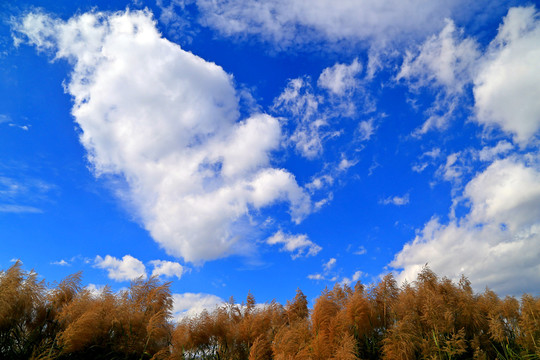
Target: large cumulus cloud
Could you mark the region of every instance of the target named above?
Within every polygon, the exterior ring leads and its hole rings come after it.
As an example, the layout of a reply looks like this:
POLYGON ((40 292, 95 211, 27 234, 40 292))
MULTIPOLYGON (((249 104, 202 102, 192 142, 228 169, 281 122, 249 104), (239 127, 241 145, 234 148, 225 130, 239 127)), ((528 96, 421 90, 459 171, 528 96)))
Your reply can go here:
POLYGON ((87 152, 89 161, 97 176, 114 176, 123 180, 124 186, 118 188, 118 193, 157 242, 170 254, 194 262, 218 258, 236 251, 243 232, 238 230, 250 215, 265 207, 281 201, 288 203, 292 220, 299 223, 311 210, 311 200, 289 171, 271 166, 271 153, 280 146, 281 128, 277 119, 262 113, 239 119, 238 102, 232 77, 220 67, 180 48, 160 35, 150 14, 145 11, 126 11, 115 13, 87 13, 62 21, 41 13, 28 13, 14 26, 17 42, 25 41, 35 45, 38 49, 54 53, 56 58, 68 59, 74 67, 65 89, 73 98, 72 114, 81 130, 80 140, 87 152))

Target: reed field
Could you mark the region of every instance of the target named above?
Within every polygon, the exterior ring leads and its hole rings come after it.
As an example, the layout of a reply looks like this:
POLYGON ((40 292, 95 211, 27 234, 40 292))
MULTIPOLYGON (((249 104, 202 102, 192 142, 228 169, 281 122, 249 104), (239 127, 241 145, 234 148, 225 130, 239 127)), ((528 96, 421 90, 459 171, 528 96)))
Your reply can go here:
POLYGON ((205 311, 194 317, 184 317, 177 321, 172 318, 173 300, 169 285, 154 278, 133 281, 126 291, 114 292, 108 287, 97 293, 81 287, 81 273, 74 274, 51 286, 39 280, 36 273, 23 270, 19 261, 0 274, 0 359, 213 359, 217 360, 360 359, 540 359, 540 298, 525 294, 519 299, 512 297, 501 298, 490 289, 478 294, 473 292, 470 282, 464 276, 456 283, 446 278, 439 278, 427 265, 418 275, 416 281, 399 286, 391 273, 374 285, 366 286, 359 282, 352 286, 336 284, 332 289, 325 289, 309 309, 306 297, 299 289, 293 298, 285 304, 274 302, 259 305, 251 293, 239 304, 232 299, 211 311, 205 311))

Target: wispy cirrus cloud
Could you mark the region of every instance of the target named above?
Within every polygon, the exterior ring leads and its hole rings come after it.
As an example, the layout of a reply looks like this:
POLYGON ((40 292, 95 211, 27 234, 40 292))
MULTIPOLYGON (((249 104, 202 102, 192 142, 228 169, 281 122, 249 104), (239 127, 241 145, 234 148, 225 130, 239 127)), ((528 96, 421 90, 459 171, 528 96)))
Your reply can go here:
MULTIPOLYGON (((274 99, 273 111, 279 116, 289 120, 292 131, 287 137, 287 142, 295 147, 296 151, 307 159, 313 160, 319 158, 323 155, 325 145, 333 140, 339 139, 343 134, 343 119, 356 119, 361 115, 373 113, 376 109, 375 104, 370 95, 364 88, 366 80, 361 78, 363 67, 357 58, 350 63, 337 63, 322 70, 315 87, 311 78, 307 76, 289 80, 288 84, 280 95, 274 99)), ((359 122, 356 140, 360 142, 369 140, 375 131, 374 118, 359 122)))
POLYGON ((44 211, 36 207, 23 205, 11 204, 0 204, 0 213, 41 213, 44 211))
POLYGON ((3 123, 7 123, 11 121, 11 117, 5 114, 0 114, 0 124, 3 123))

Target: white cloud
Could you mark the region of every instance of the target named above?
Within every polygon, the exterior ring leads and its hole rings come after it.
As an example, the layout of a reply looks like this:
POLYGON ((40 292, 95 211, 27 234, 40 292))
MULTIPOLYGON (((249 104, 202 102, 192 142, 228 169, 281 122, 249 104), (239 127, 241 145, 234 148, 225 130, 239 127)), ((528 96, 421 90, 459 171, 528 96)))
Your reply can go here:
POLYGON ((323 268, 325 272, 327 272, 334 268, 337 262, 336 258, 331 258, 327 263, 323 264, 323 268))
POLYGON ((318 190, 324 187, 325 186, 329 186, 333 184, 334 182, 334 177, 328 174, 322 174, 324 175, 317 176, 313 178, 311 182, 305 185, 306 188, 312 191, 318 190))
POLYGON ((470 171, 469 165, 465 164, 466 160, 465 154, 461 152, 457 152, 451 154, 447 156, 446 161, 444 165, 440 165, 437 171, 437 175, 441 177, 446 181, 452 182, 458 184, 462 182, 463 176, 470 171))
POLYGON ((325 115, 319 111, 319 103, 323 100, 314 94, 308 81, 301 78, 297 78, 289 81, 287 86, 279 97, 274 100, 274 108, 289 113, 296 123, 296 127, 289 139, 295 146, 297 151, 303 156, 309 159, 313 159, 322 154, 324 138, 328 136, 328 125, 325 115))
POLYGON ((319 210, 324 206, 328 205, 333 199, 334 196, 332 192, 329 192, 326 197, 322 198, 322 199, 315 202, 314 204, 314 208, 315 210, 319 210))
POLYGON ((161 260, 153 260, 149 263, 155 267, 152 272, 152 276, 176 277, 180 280, 186 269, 182 265, 176 262, 167 261, 161 260))
POLYGON ((178 321, 185 317, 190 317, 198 315, 204 310, 211 311, 224 303, 224 300, 217 296, 209 294, 197 293, 184 293, 182 294, 173 294, 173 316, 176 321, 178 321))
POLYGON ((412 170, 415 172, 420 173, 424 171, 422 170, 425 170, 429 164, 427 163, 418 163, 420 164, 415 164, 412 166, 412 170))
POLYGON ((540 172, 538 168, 527 165, 519 158, 498 159, 484 171, 480 173, 466 185, 463 196, 470 204, 470 211, 462 219, 453 219, 447 224, 442 224, 438 218, 434 218, 426 224, 413 241, 405 245, 390 265, 397 269, 403 269, 399 276, 400 280, 414 280, 417 273, 426 262, 439 274, 456 278, 462 273, 468 276, 478 292, 487 286, 501 294, 515 294, 523 292, 536 292, 540 284, 540 222, 540 172))
POLYGON ((356 271, 350 278, 348 277, 344 277, 341 282, 341 284, 345 285, 349 285, 352 283, 356 282, 364 275, 362 271, 356 271))
MULTIPOLYGON (((343 42, 350 46, 359 41, 369 41, 381 48, 390 43, 412 38, 438 29, 442 20, 451 15, 454 9, 459 9, 462 1, 390 0, 385 1, 373 0, 358 1, 342 0, 258 0, 224 0, 220 1, 204 0, 182 0, 174 3, 194 3, 200 15, 200 23, 219 31, 222 35, 240 37, 254 35, 274 44, 277 48, 285 48, 293 44, 302 44, 314 40, 338 43, 343 42)), ((474 7, 468 5, 468 9, 471 13, 474 7)))
POLYGON ((483 124, 500 126, 503 131, 510 133, 514 136, 514 140, 523 145, 527 144, 540 128, 540 72, 540 22, 538 13, 533 6, 525 8, 514 8, 510 9, 481 63, 480 69, 474 80, 474 87, 475 107, 478 121, 483 124))
MULTIPOLYGON (((341 121, 346 118, 355 118, 360 112, 368 114, 377 110, 370 94, 365 91, 360 80, 356 78, 362 67, 356 58, 350 65, 338 63, 322 71, 317 82, 318 87, 313 87, 311 78, 306 76, 289 80, 287 85, 280 95, 274 99, 273 110, 283 118, 289 119, 292 123, 292 131, 287 136, 287 142, 295 147, 298 153, 308 159, 312 160, 323 155, 325 142, 342 136, 344 132, 341 121)), ((374 120, 370 120, 361 122, 356 133, 359 141, 368 140, 375 131, 374 120)))
POLYGON ((142 276, 143 280, 147 278, 146 269, 143 263, 130 255, 126 255, 120 260, 107 254, 104 259, 99 255, 94 259, 95 267, 107 270, 109 278, 116 281, 127 281, 136 279, 142 276))
POLYGON ((440 148, 434 148, 431 150, 423 153, 418 159, 422 162, 417 163, 412 166, 412 170, 418 173, 420 173, 424 171, 428 166, 433 164, 433 160, 437 159, 441 154, 441 152, 440 148), (430 158, 428 159, 426 161, 426 158, 430 158))
POLYGON ((302 257, 315 256, 323 249, 318 245, 309 240, 308 236, 304 234, 294 235, 284 233, 280 230, 266 240, 267 244, 274 245, 283 244, 281 251, 286 251, 291 253, 292 259, 297 259, 298 257, 302 257))
POLYGON ((404 80, 413 91, 423 87, 433 87, 438 93, 436 99, 432 107, 427 110, 428 119, 414 134, 420 135, 434 129, 442 130, 446 128, 452 114, 457 107, 466 85, 470 83, 479 54, 478 46, 475 40, 463 37, 463 31, 456 29, 454 22, 446 19, 446 25, 440 33, 429 38, 414 52, 407 52, 399 73, 396 77, 397 81, 404 80))
POLYGON ((376 127, 374 124, 374 120, 373 118, 371 119, 366 121, 362 121, 359 123, 358 130, 358 140, 362 141, 366 141, 369 140, 374 133, 376 129, 376 127))
MULTIPOLYGON (((55 186, 38 179, 33 178, 19 173, 17 179, 15 178, 0 176, 0 199, 4 199, 12 201, 24 200, 28 201, 29 198, 41 200, 45 198, 48 192, 55 188, 55 186)), ((17 210, 17 205, 13 207, 13 209, 17 210)), ((21 210, 25 208, 25 206, 21 206, 21 210)))
POLYGON ((324 69, 320 75, 316 85, 327 90, 331 93, 338 96, 342 96, 358 88, 359 82, 356 77, 362 70, 362 66, 358 61, 358 59, 354 59, 350 65, 337 63, 331 67, 324 69))
POLYGON ((363 246, 361 246, 357 249, 358 250, 353 253, 356 255, 363 255, 367 253, 367 249, 363 246))
POLYGON ((540 61, 540 22, 536 8, 532 7, 510 8, 495 37, 485 52, 481 53, 477 42, 473 39, 464 37, 462 30, 458 30, 452 20, 447 20, 446 26, 438 35, 430 37, 416 51, 407 53, 396 79, 405 81, 413 91, 422 88, 431 88, 437 93, 432 107, 427 110, 428 119, 413 135, 421 135, 432 129, 444 129, 463 98, 464 89, 472 84, 475 104, 476 121, 487 126, 497 126, 510 135, 523 147, 533 139, 540 129, 540 104, 537 100, 540 96, 540 71, 537 65, 540 61))
POLYGON ((341 171, 345 171, 349 169, 351 167, 357 164, 357 161, 353 160, 350 160, 344 157, 342 157, 342 158, 338 165, 338 170, 341 171))
POLYGON ((337 281, 339 277, 338 273, 342 270, 337 270, 335 269, 337 262, 337 258, 330 258, 327 262, 323 262, 322 267, 322 272, 320 273, 310 274, 306 277, 311 280, 322 281, 337 281))
POLYGON ((305 188, 312 194, 314 201, 314 205, 313 207, 316 212, 324 206, 330 203, 333 199, 334 195, 331 189, 332 185, 346 174, 350 168, 358 164, 359 160, 357 159, 348 159, 345 153, 341 153, 341 160, 335 163, 327 162, 324 166, 322 171, 312 177, 310 182, 305 185, 305 188), (323 197, 318 200, 315 199, 316 193, 324 193, 323 197))
POLYGON ((0 204, 0 213, 40 213, 44 212, 40 209, 32 206, 21 205, 11 204, 0 204))
POLYGON ((66 58, 75 66, 65 90, 74 98, 72 113, 82 132, 80 139, 97 176, 111 176, 125 180, 125 186, 117 188, 117 192, 159 244, 170 254, 191 262, 198 262, 219 258, 242 249, 242 241, 248 217, 264 207, 281 201, 289 203, 292 221, 299 222, 312 211, 310 197, 297 183, 293 175, 283 169, 271 168, 269 154, 280 146, 281 130, 278 120, 265 114, 256 114, 240 122, 237 96, 231 76, 216 64, 208 62, 161 37, 150 14, 144 10, 113 13, 88 13, 73 17, 66 22, 38 13, 31 13, 22 18, 16 28, 19 37, 26 36, 27 40, 39 48, 55 52, 56 58, 66 58))
POLYGON ((406 195, 400 196, 395 196, 386 198, 381 200, 380 203, 386 205, 393 204, 391 205, 402 206, 408 204, 410 200, 410 197, 409 193, 404 194, 406 195))
POLYGON ((101 296, 105 287, 104 285, 98 285, 91 283, 85 287, 85 290, 89 291, 90 293, 93 297, 97 297, 101 296))
POLYGON ((498 142, 495 146, 492 147, 486 146, 479 150, 477 154, 479 160, 484 161, 492 161, 498 158, 499 156, 507 154, 511 150, 512 150, 514 145, 504 140, 498 142))
POLYGON ((429 38, 420 46, 416 52, 407 52, 399 73, 396 77, 398 81, 402 79, 407 80, 412 88, 426 87, 434 85, 443 88, 450 93, 461 93, 465 85, 469 82, 474 66, 476 60, 479 55, 477 48, 478 46, 475 40, 468 38, 463 38, 463 31, 457 29, 453 21, 446 19, 446 25, 438 35, 434 35, 429 38))
POLYGON ((64 266, 68 266, 71 264, 63 259, 59 260, 61 261, 55 261, 50 263, 54 265, 64 266))
POLYGON ((309 274, 307 277, 308 279, 313 280, 317 280, 317 281, 321 280, 325 280, 325 276, 322 274, 316 273, 318 274, 309 274))
POLYGON ((12 121, 11 117, 9 115, 1 114, 0 115, 0 124, 4 123, 8 125, 10 127, 14 127, 27 131, 30 129, 31 125, 19 125, 13 122, 12 121))
POLYGON ((496 160, 485 172, 479 174, 466 186, 465 195, 472 203, 470 215, 472 220, 476 223, 487 223, 494 222, 498 224, 505 224, 511 232, 515 232, 522 228, 531 226, 540 221, 540 172, 534 168, 512 159, 496 160))
POLYGON ((433 149, 422 154, 422 157, 429 157, 434 159, 439 157, 441 155, 441 151, 440 148, 433 148, 433 149))
POLYGON ((24 125, 20 126, 22 125, 13 124, 9 124, 9 126, 14 127, 16 127, 22 130, 27 131, 30 129, 30 125, 24 125))

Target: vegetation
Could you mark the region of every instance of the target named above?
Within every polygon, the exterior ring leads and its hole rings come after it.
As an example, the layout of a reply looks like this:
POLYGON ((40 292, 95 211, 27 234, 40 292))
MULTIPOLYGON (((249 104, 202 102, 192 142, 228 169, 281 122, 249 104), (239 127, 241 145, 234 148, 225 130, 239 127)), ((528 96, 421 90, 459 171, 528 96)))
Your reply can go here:
POLYGON ((490 289, 481 294, 474 294, 469 281, 464 277, 456 284, 445 278, 439 278, 426 266, 414 282, 398 287, 392 275, 387 275, 377 284, 367 288, 358 282, 354 287, 337 284, 331 290, 325 289, 309 311, 306 296, 298 289, 295 297, 284 306, 277 303, 257 304, 250 293, 241 305, 232 300, 211 312, 205 312, 174 324, 172 320, 172 299, 168 283, 161 283, 155 278, 134 281, 128 290, 114 294, 108 287, 97 295, 81 287, 81 273, 73 274, 50 290, 34 273, 23 271, 19 262, 0 273, 0 359, 138 359, 293 360, 401 359, 540 359, 540 298, 524 295, 520 301, 512 297, 501 299, 490 289))

